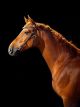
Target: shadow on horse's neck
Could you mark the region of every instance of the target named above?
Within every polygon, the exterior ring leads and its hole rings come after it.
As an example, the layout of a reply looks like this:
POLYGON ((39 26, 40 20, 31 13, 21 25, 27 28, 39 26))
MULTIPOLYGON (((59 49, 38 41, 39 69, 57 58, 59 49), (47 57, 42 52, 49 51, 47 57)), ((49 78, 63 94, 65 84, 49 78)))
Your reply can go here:
POLYGON ((44 47, 43 50, 42 52, 41 50, 42 55, 44 58, 50 69, 51 71, 55 62, 58 58, 60 55, 64 58, 61 59, 65 59, 65 55, 67 58, 71 56, 71 55, 75 56, 76 54, 76 50, 77 52, 78 48, 69 42, 59 33, 54 30, 52 30, 49 26, 46 30, 45 26, 41 32, 41 38, 44 42, 44 46, 39 47, 41 48, 44 47))

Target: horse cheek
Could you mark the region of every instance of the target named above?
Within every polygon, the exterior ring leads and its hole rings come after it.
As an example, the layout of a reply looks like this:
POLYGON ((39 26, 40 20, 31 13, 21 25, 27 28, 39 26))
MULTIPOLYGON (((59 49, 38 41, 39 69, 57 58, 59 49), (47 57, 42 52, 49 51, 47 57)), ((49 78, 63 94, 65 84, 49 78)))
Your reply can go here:
POLYGON ((33 45, 33 39, 30 39, 27 43, 27 44, 30 49, 33 45))

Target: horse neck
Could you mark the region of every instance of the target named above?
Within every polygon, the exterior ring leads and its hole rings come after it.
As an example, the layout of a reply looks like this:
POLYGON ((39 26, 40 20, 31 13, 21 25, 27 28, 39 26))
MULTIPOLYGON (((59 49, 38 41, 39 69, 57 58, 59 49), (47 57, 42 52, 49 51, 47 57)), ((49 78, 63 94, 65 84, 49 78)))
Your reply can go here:
MULTIPOLYGON (((41 34, 41 41, 44 41, 42 42, 41 43, 41 47, 40 45, 39 49, 44 51, 41 51, 42 55, 44 58, 47 64, 50 69, 50 71, 52 71, 55 64, 55 61, 56 63, 58 59, 61 61, 61 65, 63 61, 63 65, 65 61, 66 63, 71 54, 68 50, 68 48, 64 47, 68 45, 64 45, 65 43, 65 41, 67 41, 64 37, 63 40, 59 40, 57 39, 60 38, 58 39, 62 38, 60 37, 57 38, 57 35, 60 36, 58 35, 62 36, 57 32, 55 32, 54 35, 51 35, 51 34, 44 31, 42 31, 41 34), (66 55, 66 59, 65 57, 66 55)), ((60 64, 58 65, 56 66, 60 66, 60 64)), ((74 50, 73 48, 72 50, 74 50)))
POLYGON ((41 37, 40 41, 41 39, 40 43, 41 45, 39 47, 40 50, 42 55, 44 58, 47 64, 51 71, 52 71, 53 66, 59 54, 57 49, 60 47, 57 48, 57 41, 56 41, 54 37, 53 39, 53 36, 49 34, 44 31, 41 31, 41 37), (43 44, 43 42, 44 42, 44 43, 43 44))

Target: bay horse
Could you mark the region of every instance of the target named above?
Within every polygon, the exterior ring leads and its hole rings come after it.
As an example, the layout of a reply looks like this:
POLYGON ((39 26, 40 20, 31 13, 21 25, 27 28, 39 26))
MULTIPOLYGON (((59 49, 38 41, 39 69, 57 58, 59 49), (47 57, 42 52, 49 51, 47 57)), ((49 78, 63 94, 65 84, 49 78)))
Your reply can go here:
POLYGON ((78 107, 78 104, 80 100, 80 49, 76 47, 73 43, 70 42, 61 34, 55 30, 53 29, 49 26, 45 24, 35 22, 35 21, 28 16, 28 20, 26 17, 25 20, 25 24, 20 34, 13 40, 9 46, 8 51, 9 55, 13 56, 30 48, 35 47, 39 49, 47 64, 50 70, 52 77, 52 87, 58 95, 62 98, 64 106, 65 107, 78 107))

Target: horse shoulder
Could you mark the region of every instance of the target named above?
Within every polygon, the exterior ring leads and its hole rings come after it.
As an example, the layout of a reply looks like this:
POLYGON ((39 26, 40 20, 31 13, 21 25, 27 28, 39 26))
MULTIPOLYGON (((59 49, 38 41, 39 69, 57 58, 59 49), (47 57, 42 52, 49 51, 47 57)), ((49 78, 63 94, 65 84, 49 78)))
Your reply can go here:
MULTIPOLYGON (((80 89, 80 85, 76 83, 78 82, 79 83, 78 81, 80 81, 80 77, 79 79, 80 75, 80 58, 76 58, 78 57, 75 58, 68 63, 64 68, 65 69, 60 70, 62 69, 57 69, 59 70, 55 72, 57 72, 55 76, 51 77, 53 78, 52 82, 52 86, 55 91, 59 94, 61 95, 64 94, 68 94, 66 95, 70 94, 69 95, 71 94, 71 96, 73 92, 75 87, 78 87, 76 88, 80 89), (76 86, 77 85, 79 86, 76 86)), ((54 76, 54 73, 53 74, 54 76)))

